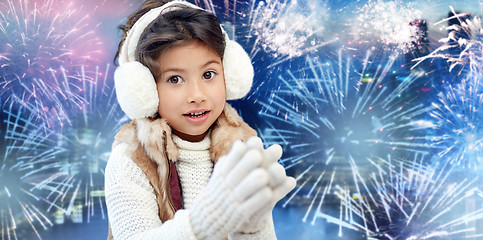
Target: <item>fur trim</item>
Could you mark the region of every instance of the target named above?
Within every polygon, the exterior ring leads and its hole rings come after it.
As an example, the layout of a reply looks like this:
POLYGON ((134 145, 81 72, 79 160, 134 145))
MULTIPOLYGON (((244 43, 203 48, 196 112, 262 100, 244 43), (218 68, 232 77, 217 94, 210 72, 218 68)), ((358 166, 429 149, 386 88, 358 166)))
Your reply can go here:
MULTIPOLYGON (((123 142, 128 143, 128 154, 136 165, 141 169, 149 180, 157 197, 159 216, 163 222, 173 217, 175 210, 171 207, 167 193, 165 189, 167 189, 169 169, 168 162, 164 154, 158 154, 163 150, 152 150, 157 148, 158 145, 164 149, 164 141, 163 141, 165 134, 156 132, 152 138, 148 132, 159 130, 156 126, 167 127, 167 129, 170 133, 170 129, 165 122, 161 121, 158 122, 147 119, 137 120, 136 120, 124 125, 115 137, 114 147, 123 142), (152 160, 153 156, 159 156, 161 159, 152 160), (161 141, 155 138, 161 134, 161 141), (141 140, 148 141, 150 142, 144 142, 141 140)), ((171 145, 175 144, 171 140, 171 145)), ((175 153, 177 155, 177 149, 175 153)))
POLYGON ((164 163, 166 154, 170 160, 175 161, 178 159, 178 150, 172 138, 171 132, 171 128, 165 119, 154 119, 137 119, 137 135, 139 140, 144 147, 149 156, 155 161, 159 164, 164 163))
POLYGON ((122 110, 127 114, 129 118, 134 119, 149 117, 153 117, 157 113, 159 101, 155 80, 149 69, 137 61, 133 61, 122 65, 117 68, 114 75, 116 92, 117 98, 122 110))
POLYGON ((226 155, 230 151, 233 144, 236 140, 240 140, 247 141, 251 137, 257 135, 256 131, 243 121, 235 110, 227 102, 222 113, 215 123, 213 127, 211 135, 211 139, 210 154, 212 159, 215 163, 221 156, 226 155))
POLYGON ((114 140, 112 147, 113 148, 114 148, 121 143, 127 143, 128 145, 128 151, 131 152, 135 150, 137 146, 136 129, 136 127, 135 122, 129 122, 122 126, 119 132, 115 135, 114 140))

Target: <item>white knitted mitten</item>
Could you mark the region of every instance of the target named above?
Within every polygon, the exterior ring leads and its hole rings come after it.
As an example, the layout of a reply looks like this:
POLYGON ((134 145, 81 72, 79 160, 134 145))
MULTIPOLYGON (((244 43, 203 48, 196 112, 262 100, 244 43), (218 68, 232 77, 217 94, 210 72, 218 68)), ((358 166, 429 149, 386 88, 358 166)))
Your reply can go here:
POLYGON ((292 177, 288 177, 283 166, 277 162, 282 155, 282 149, 280 145, 273 145, 263 151, 263 144, 260 138, 256 137, 252 137, 247 142, 247 147, 250 149, 257 149, 263 152, 263 157, 264 157, 262 165, 268 172, 270 177, 269 181, 269 185, 272 190, 273 194, 269 204, 265 206, 251 217, 240 227, 238 231, 244 233, 254 233, 259 231, 264 228, 272 216, 272 211, 277 202, 285 196, 296 186, 296 180, 292 177))
POLYGON ((220 158, 214 168, 212 176, 206 186, 196 198, 190 211, 190 216, 192 228, 194 233, 198 239, 221 239, 236 231, 244 222, 256 212, 270 204, 271 199, 273 199, 272 192, 268 186, 269 178, 269 172, 264 168, 260 167, 263 160, 263 155, 258 149, 248 149, 244 143, 237 140, 228 154, 220 158))

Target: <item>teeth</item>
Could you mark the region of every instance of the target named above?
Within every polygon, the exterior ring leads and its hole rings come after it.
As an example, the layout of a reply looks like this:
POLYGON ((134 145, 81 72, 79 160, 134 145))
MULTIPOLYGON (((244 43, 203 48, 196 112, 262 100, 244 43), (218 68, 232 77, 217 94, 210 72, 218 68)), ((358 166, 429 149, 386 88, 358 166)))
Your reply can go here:
POLYGON ((203 110, 202 112, 192 113, 187 114, 191 117, 198 117, 204 115, 205 113, 203 110))

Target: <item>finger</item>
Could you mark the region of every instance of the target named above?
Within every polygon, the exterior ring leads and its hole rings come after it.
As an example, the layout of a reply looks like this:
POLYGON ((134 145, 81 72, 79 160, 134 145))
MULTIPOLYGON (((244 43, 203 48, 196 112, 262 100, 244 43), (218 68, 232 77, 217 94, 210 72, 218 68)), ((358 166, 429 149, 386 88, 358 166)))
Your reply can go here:
POLYGON ((280 186, 273 190, 273 192, 274 198, 277 202, 283 198, 291 191, 295 188, 296 184, 296 180, 292 177, 286 177, 284 183, 279 185, 280 186))
POLYGON ((250 137, 246 143, 246 146, 250 149, 257 149, 261 151, 265 150, 264 149, 263 147, 263 143, 262 141, 259 137, 253 136, 254 137, 250 137))
POLYGON ((261 153, 257 150, 252 149, 247 151, 241 158, 235 166, 227 172, 226 176, 226 182, 229 186, 233 187, 238 185, 242 179, 250 173, 254 169, 260 166, 262 161, 262 157, 261 153))
POLYGON ((286 173, 284 167, 278 163, 272 163, 268 168, 267 170, 269 174, 270 178, 269 185, 271 188, 274 188, 283 183, 286 178, 286 173))
POLYGON ((241 201, 244 201, 268 185, 269 178, 268 174, 266 170, 262 168, 257 168, 251 172, 244 178, 242 180, 235 188, 233 192, 236 197, 241 201))
POLYGON ((265 157, 264 163, 264 167, 268 167, 269 166, 273 163, 276 162, 281 158, 283 151, 281 146, 277 144, 275 144, 264 150, 264 159, 265 157))
POLYGON ((232 146, 231 150, 230 151, 227 155, 220 157, 220 158, 215 166, 215 169, 219 169, 218 172, 225 173, 229 172, 239 161, 240 159, 247 150, 246 146, 241 140, 237 140, 232 146))
POLYGON ((240 210, 241 208, 243 212, 245 212, 248 217, 252 216, 253 214, 258 212, 265 207, 269 206, 272 202, 273 194, 269 187, 265 187, 259 191, 255 194, 248 198, 247 200, 240 204, 240 210))

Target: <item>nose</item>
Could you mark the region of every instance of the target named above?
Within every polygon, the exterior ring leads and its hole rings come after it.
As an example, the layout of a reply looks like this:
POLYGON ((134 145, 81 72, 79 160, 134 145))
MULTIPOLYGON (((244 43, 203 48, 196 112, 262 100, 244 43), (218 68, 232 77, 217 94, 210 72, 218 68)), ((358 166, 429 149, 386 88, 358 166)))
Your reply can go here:
POLYGON ((188 89, 188 102, 191 103, 201 103, 205 101, 206 99, 206 90, 204 85, 203 87, 203 84, 201 80, 197 80, 195 81, 190 81, 191 84, 189 84, 188 89))

